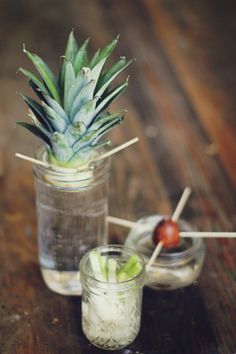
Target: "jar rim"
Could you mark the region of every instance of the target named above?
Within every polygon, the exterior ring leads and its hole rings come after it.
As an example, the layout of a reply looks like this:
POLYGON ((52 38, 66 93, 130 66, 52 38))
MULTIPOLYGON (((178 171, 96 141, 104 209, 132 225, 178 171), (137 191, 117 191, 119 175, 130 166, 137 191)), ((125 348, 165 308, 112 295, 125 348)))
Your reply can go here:
POLYGON ((79 269, 80 267, 80 273, 82 278, 85 277, 90 280, 92 281, 100 288, 109 286, 110 288, 115 287, 116 289, 118 286, 120 291, 122 287, 126 289, 134 286, 134 281, 137 285, 140 281, 140 283, 144 284, 144 280, 146 272, 145 262, 142 255, 137 251, 129 247, 124 246, 122 245, 112 244, 109 244, 105 245, 99 246, 90 250, 85 253, 80 262, 79 269), (142 270, 136 275, 132 278, 119 282, 108 282, 99 280, 92 275, 87 271, 86 270, 86 263, 88 259, 89 255, 89 254, 92 250, 95 251, 97 250, 102 251, 118 251, 125 252, 130 255, 137 255, 142 264, 142 270))

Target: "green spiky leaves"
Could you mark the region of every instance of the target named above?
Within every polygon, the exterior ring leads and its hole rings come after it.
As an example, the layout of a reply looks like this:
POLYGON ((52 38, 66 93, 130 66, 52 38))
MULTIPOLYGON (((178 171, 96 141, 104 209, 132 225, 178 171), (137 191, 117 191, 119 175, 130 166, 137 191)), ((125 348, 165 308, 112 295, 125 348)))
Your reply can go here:
POLYGON ((47 147, 48 155, 52 162, 63 166, 79 164, 80 156, 87 154, 89 158, 92 151, 98 147, 106 145, 111 141, 99 141, 102 136, 121 122, 125 111, 109 114, 106 108, 127 88, 128 80, 112 88, 110 86, 115 78, 132 62, 122 57, 112 67, 104 68, 108 59, 118 42, 118 37, 111 42, 103 49, 96 52, 89 62, 87 50, 89 42, 88 38, 79 48, 72 30, 69 36, 58 79, 44 61, 37 55, 30 52, 24 48, 23 50, 34 65, 39 75, 33 73, 22 68, 18 70, 29 79, 29 84, 38 98, 40 103, 26 96, 22 96, 30 110, 31 124, 19 121, 19 124, 41 139, 47 147))

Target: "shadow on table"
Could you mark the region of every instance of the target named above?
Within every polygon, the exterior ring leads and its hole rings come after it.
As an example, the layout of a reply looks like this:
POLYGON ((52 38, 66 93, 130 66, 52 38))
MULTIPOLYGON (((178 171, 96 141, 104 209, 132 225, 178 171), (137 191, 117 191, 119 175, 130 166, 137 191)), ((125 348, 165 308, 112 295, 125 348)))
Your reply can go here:
POLYGON ((156 291, 146 288, 144 290, 142 321, 140 334, 137 339, 134 348, 138 348, 139 352, 147 354, 219 354, 214 333, 209 320, 199 287, 195 284, 185 288, 173 291, 156 291))

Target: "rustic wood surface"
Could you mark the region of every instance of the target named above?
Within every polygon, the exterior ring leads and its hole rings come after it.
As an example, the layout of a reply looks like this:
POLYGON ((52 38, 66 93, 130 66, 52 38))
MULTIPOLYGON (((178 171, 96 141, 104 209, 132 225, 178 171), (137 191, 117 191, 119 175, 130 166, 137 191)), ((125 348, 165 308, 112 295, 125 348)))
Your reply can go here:
MULTIPOLYGON (((112 59, 122 55, 137 58, 137 62, 128 70, 131 75, 129 90, 116 104, 114 108, 127 107, 128 111, 124 124, 110 133, 115 145, 138 135, 142 142, 114 157, 110 193, 110 211, 112 215, 132 219, 155 213, 171 213, 186 185, 193 187, 193 194, 184 212, 184 217, 200 229, 209 230, 236 231, 235 187, 236 183, 236 126, 235 122, 236 106, 236 63, 235 26, 236 14, 234 1, 142 0, 85 0, 50 1, 0 0, 0 184, 1 188, 0 215, 0 353, 6 354, 103 353, 89 345, 81 330, 80 299, 60 296, 52 293, 43 284, 37 262, 36 224, 34 187, 30 164, 16 159, 12 156, 16 151, 32 155, 37 141, 22 129, 15 127, 15 121, 24 119, 27 110, 17 92, 29 92, 25 79, 15 72, 19 66, 30 67, 29 62, 22 52, 22 43, 42 56, 55 69, 60 55, 64 52, 64 43, 72 26, 81 40, 90 35, 93 49, 103 45, 120 32, 121 37, 119 46, 112 59)), ((142 328, 137 340, 128 348, 118 352, 125 354, 236 354, 236 240, 209 240, 207 257, 204 269, 198 282, 186 289, 167 293, 158 293, 145 289, 142 328)), ((111 227, 110 236, 113 241, 123 242, 127 231, 118 227, 111 227)))

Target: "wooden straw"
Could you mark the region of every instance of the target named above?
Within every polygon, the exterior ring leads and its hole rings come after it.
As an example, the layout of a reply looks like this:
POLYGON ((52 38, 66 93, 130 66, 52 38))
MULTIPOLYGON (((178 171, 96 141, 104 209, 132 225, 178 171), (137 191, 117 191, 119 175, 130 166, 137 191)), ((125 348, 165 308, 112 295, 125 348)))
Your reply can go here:
MULTIPOLYGON (((182 195, 174 212, 171 219, 176 222, 178 220, 181 213, 190 195, 191 191, 190 187, 186 187, 182 195)), ((163 242, 161 240, 157 245, 148 262, 146 266, 147 273, 154 262, 161 251, 161 250, 163 246, 163 242)))

